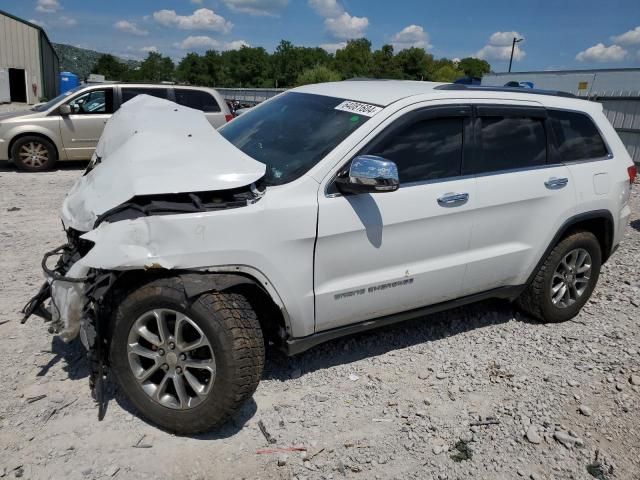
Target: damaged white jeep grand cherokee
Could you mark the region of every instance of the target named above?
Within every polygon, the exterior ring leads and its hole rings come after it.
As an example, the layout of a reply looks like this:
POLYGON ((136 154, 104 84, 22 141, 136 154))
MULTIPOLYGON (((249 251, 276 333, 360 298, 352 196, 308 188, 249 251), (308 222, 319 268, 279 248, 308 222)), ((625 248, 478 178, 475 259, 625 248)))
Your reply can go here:
POLYGON ((54 329, 68 342, 79 334, 92 364, 92 386, 100 400, 107 367, 140 413, 163 428, 184 434, 208 430, 223 423, 256 389, 263 369, 265 338, 292 355, 329 339, 491 297, 514 300, 532 316, 550 323, 575 317, 595 288, 601 266, 619 244, 630 215, 629 194, 637 170, 599 105, 560 93, 401 81, 350 81, 300 87, 275 97, 215 131, 200 112, 142 95, 124 105, 108 123, 91 164, 66 197, 61 212, 69 243, 45 255, 43 266, 48 280, 25 308, 25 318, 34 312, 52 321, 54 329), (55 268, 46 259, 59 254, 55 268))

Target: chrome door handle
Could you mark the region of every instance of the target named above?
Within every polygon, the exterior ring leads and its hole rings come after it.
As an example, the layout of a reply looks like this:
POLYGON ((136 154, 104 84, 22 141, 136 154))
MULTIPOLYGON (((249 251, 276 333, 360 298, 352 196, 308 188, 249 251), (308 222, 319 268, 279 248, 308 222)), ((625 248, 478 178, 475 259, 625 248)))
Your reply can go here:
POLYGON ((568 178, 562 178, 550 177, 545 183, 546 188, 554 190, 555 189, 560 189, 565 187, 568 183, 568 178))
POLYGON ((437 199, 438 204, 443 207, 448 207, 459 206, 464 204, 468 202, 469 197, 469 193, 447 193, 437 199))

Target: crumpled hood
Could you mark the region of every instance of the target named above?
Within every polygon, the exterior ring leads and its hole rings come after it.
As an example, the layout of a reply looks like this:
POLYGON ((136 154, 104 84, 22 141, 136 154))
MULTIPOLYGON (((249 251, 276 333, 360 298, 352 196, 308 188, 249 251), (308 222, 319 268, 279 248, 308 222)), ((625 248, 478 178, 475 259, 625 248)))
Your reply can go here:
POLYGON ((139 95, 122 106, 108 122, 98 144, 92 163, 97 160, 95 168, 77 180, 65 198, 62 209, 62 219, 65 225, 80 231, 91 231, 98 216, 126 202, 136 196, 171 193, 199 192, 231 189, 249 185, 264 176, 266 167, 242 152, 220 135, 209 123, 202 112, 178 105, 172 102, 145 95, 139 95))

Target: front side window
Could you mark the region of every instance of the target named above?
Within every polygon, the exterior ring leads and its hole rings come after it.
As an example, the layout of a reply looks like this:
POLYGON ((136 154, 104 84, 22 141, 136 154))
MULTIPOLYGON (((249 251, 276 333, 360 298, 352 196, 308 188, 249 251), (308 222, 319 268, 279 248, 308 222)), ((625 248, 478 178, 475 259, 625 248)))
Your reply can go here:
POLYGON ((167 88, 155 88, 133 87, 124 87, 121 89, 122 97, 122 104, 130 100, 136 96, 142 94, 144 94, 164 99, 168 99, 169 94, 167 88))
POLYGON ((418 182, 451 177, 460 175, 461 170, 463 146, 463 118, 459 117, 436 118, 419 121, 410 125, 383 141, 381 145, 374 145, 365 153, 380 156, 397 164, 400 183, 418 182))
POLYGON ((191 108, 205 112, 221 112, 220 107, 213 96, 204 91, 183 89, 176 89, 175 91, 176 103, 191 108))
POLYGON ((267 185, 281 185, 297 179, 314 166, 340 143, 369 119, 366 115, 336 109, 345 99, 293 92, 288 92, 279 95, 271 100, 251 109, 224 126, 219 131, 228 141, 254 159, 266 165, 265 181, 267 185))
POLYGON ((69 105, 73 114, 89 115, 94 114, 109 114, 113 113, 113 89, 109 88, 110 89, 93 90, 77 97, 70 101, 69 105))
POLYGON ((568 161, 585 160, 605 157, 608 153, 603 140, 592 120, 587 116, 583 114, 575 112, 550 110, 549 114, 560 157, 564 161, 568 161))
POLYGON ((546 164, 547 158, 547 142, 543 118, 535 118, 523 116, 481 116, 476 119, 476 137, 480 147, 472 159, 465 160, 463 174, 474 174, 533 167, 546 164))

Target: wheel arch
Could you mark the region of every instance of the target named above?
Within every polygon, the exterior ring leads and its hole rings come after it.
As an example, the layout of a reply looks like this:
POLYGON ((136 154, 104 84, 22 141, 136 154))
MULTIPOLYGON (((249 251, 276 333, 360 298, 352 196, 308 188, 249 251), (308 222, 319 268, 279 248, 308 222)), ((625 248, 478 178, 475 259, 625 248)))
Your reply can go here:
POLYGON ((247 299, 255 311, 265 336, 274 341, 280 342, 290 335, 291 331, 289 316, 280 297, 269 281, 259 273, 252 272, 247 267, 235 266, 233 271, 222 270, 218 271, 154 269, 146 270, 128 270, 119 273, 110 290, 110 294, 115 301, 130 292, 160 278, 180 278, 187 299, 194 299, 207 292, 222 292, 229 291, 243 294, 247 299))
POLYGON ((15 144, 19 139, 30 136, 40 137, 46 140, 51 143, 54 148, 56 152, 56 156, 57 160, 61 160, 61 154, 60 149, 54 140, 47 133, 36 131, 27 131, 18 133, 12 137, 9 143, 8 148, 9 155, 14 162, 16 160, 12 158, 12 151, 15 144))
POLYGON ((588 231, 594 234, 600 244, 602 255, 602 265, 611 256, 614 234, 614 221, 613 216, 609 210, 595 210, 578 214, 566 220, 558 230, 544 252, 542 256, 531 273, 526 284, 529 285, 533 280, 537 272, 555 246, 562 240, 571 234, 577 231, 588 231))

